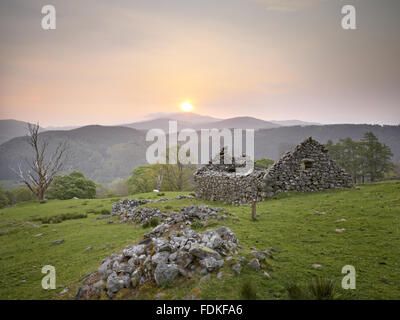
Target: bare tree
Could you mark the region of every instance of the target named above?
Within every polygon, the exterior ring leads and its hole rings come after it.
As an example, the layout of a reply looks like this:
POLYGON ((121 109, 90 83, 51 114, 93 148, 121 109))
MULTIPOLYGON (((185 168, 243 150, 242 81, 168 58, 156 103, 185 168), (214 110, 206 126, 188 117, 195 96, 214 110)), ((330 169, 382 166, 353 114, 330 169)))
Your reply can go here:
POLYGON ((28 167, 25 173, 19 163, 18 170, 12 169, 19 177, 21 180, 39 200, 44 200, 46 191, 55 177, 62 169, 67 148, 67 144, 65 141, 58 144, 54 152, 50 153, 48 149, 48 142, 46 141, 39 142, 39 124, 28 124, 28 128, 29 132, 28 136, 28 144, 33 148, 34 155, 32 160, 26 160, 28 167))

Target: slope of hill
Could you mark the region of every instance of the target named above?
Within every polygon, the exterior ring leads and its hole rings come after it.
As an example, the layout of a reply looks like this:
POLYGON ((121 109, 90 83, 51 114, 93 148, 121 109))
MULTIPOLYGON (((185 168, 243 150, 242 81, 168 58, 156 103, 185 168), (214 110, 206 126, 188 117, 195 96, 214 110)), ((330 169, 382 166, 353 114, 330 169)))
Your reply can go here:
MULTIPOLYGON (((1 144, 13 138, 26 135, 27 133, 28 124, 27 122, 10 119, 6 120, 0 120, 0 144, 1 144)), ((41 128, 41 132, 45 130, 41 128)))
MULTIPOLYGON (((217 272, 210 273, 210 280, 199 281, 203 275, 194 274, 190 282, 181 277, 170 286, 160 289, 150 282, 139 291, 128 291, 116 298, 157 299, 161 291, 169 299, 185 299, 189 296, 204 299, 244 299, 241 295, 243 284, 250 282, 257 294, 257 299, 287 299, 286 284, 298 283, 303 288, 317 275, 333 280, 340 299, 400 299, 398 263, 398 249, 400 245, 400 230, 397 223, 400 212, 398 201, 400 183, 396 182, 361 185, 359 189, 334 190, 312 193, 283 194, 279 197, 258 203, 257 210, 260 214, 256 222, 251 221, 251 209, 247 206, 234 206, 191 199, 173 200, 151 204, 162 211, 179 212, 182 206, 197 205, 221 206, 233 215, 225 219, 215 220, 196 231, 203 232, 209 228, 216 229, 225 225, 235 233, 242 247, 235 258, 243 256, 249 261, 253 258, 251 247, 255 247, 259 250, 272 249, 273 259, 267 256, 265 261, 261 261, 261 267, 271 275, 269 279, 261 272, 255 272, 244 264, 240 276, 235 275, 232 266, 238 260, 226 261, 222 269, 222 279, 217 278, 217 272), (341 270, 347 263, 362 271, 362 276, 357 277, 356 290, 342 290, 341 285, 343 277, 341 270), (316 270, 311 266, 315 263, 321 264, 323 268, 316 270), (345 228, 344 234, 333 232, 337 228, 345 228), (326 211, 326 215, 312 214, 317 211, 326 211)), ((134 227, 126 223, 108 223, 108 219, 97 220, 96 212, 110 209, 116 199, 51 200, 41 205, 38 201, 20 204, 0 210, 0 257, 1 274, 0 299, 73 299, 78 287, 82 286, 82 276, 96 271, 103 259, 131 244, 137 243, 151 228, 134 227), (56 290, 43 290, 39 284, 42 276, 38 267, 38 258, 42 261, 53 261, 62 280, 56 290), (64 221, 52 227, 33 220, 71 212, 82 214, 82 219, 64 221), (57 239, 64 239, 64 243, 49 247, 51 242, 57 239), (86 250, 91 245, 93 250, 86 250)), ((155 193, 134 195, 140 199, 158 199, 155 193)), ((166 192, 164 198, 175 198, 177 193, 166 192)), ((115 216, 111 221, 120 221, 115 216)))
POLYGON ((160 113, 152 114, 151 117, 152 120, 166 118, 184 122, 189 123, 196 124, 212 122, 218 121, 223 119, 221 119, 209 116, 197 114, 198 113, 188 112, 177 112, 175 113, 160 113))
MULTIPOLYGON (((58 143, 63 141, 67 141, 69 146, 68 155, 68 160, 65 164, 65 172, 76 170, 82 171, 87 177, 98 182, 110 182, 119 177, 127 177, 131 170, 137 166, 145 163, 145 154, 146 146, 144 132, 129 128, 121 127, 88 126, 69 131, 48 131, 39 134, 40 138, 49 142, 49 151, 54 150, 58 143)), ((16 177, 11 168, 15 168, 20 164, 24 167, 27 165, 25 159, 29 159, 32 156, 31 151, 27 144, 26 137, 18 137, 6 142, 0 146, 0 180, 15 179, 16 177)))
POLYGON ((169 118, 158 118, 160 119, 149 120, 127 124, 124 124, 123 126, 140 130, 160 129, 164 130, 165 134, 169 132, 169 121, 177 121, 177 127, 178 131, 183 129, 186 128, 193 128, 195 124, 188 122, 182 121, 169 118))
POLYGON ((270 120, 271 123, 277 124, 281 126, 301 126, 318 125, 322 125, 319 123, 302 121, 300 120, 284 120, 278 121, 274 120, 270 120))
POLYGON ((219 129, 226 128, 253 129, 257 130, 258 129, 264 129, 280 127, 280 125, 270 122, 252 117, 235 117, 215 122, 211 122, 206 124, 204 124, 202 128, 215 128, 219 129))

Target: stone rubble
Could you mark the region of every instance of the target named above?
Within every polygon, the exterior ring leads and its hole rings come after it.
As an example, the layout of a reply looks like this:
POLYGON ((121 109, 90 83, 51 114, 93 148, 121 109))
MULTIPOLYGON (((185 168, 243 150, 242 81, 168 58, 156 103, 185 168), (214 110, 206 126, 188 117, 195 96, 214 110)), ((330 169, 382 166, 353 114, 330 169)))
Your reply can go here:
MULTIPOLYGON (((145 199, 141 200, 137 199, 125 199, 117 202, 113 204, 111 211, 111 215, 117 215, 124 212, 129 212, 138 207, 148 203, 155 202, 162 202, 170 200, 175 200, 171 198, 163 198, 161 199, 153 200, 149 199, 145 199)), ((175 199, 179 200, 182 199, 191 199, 195 198, 194 196, 190 195, 178 195, 175 199)))
POLYGON ((93 296, 99 297, 104 290, 109 298, 113 298, 122 288, 134 289, 146 283, 153 282, 160 286, 172 284, 178 276, 191 277, 197 274, 206 275, 221 268, 225 262, 224 257, 238 253, 238 240, 233 232, 227 227, 221 227, 215 230, 210 229, 201 234, 188 227, 181 230, 172 229, 171 226, 163 228, 164 232, 156 231, 163 225, 159 225, 149 233, 145 239, 135 245, 131 245, 124 249, 121 254, 114 254, 104 260, 96 273, 91 277, 97 281, 79 288, 75 298, 81 298, 93 296), (151 236, 157 234, 157 238, 151 236))
POLYGON ((210 163, 198 169, 194 176, 196 197, 203 200, 218 201, 239 205, 261 200, 272 197, 278 193, 290 191, 305 192, 311 192, 337 188, 354 187, 351 176, 341 168, 329 157, 327 149, 321 144, 310 137, 297 146, 294 150, 283 155, 281 159, 268 169, 260 169, 255 164, 253 172, 247 175, 237 175, 235 171, 237 160, 229 164, 222 164, 226 156, 223 148, 220 154, 220 164, 210 163))
POLYGON ((214 218, 219 219, 223 219, 232 214, 230 214, 223 209, 206 206, 191 205, 186 207, 182 207, 178 213, 174 212, 163 213, 158 208, 150 208, 137 206, 138 202, 133 201, 128 204, 116 206, 118 213, 116 213, 122 220, 122 222, 134 222, 142 225, 148 222, 152 219, 155 218, 162 222, 172 225, 183 223, 192 224, 190 223, 197 220, 204 221, 214 218))

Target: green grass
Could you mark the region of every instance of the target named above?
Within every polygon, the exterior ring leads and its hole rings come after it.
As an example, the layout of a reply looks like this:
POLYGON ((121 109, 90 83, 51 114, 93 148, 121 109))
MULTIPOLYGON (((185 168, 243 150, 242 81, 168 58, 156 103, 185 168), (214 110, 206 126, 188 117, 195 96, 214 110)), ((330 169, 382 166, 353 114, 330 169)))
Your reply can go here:
MULTIPOLYGON (((181 278, 171 287, 160 288, 146 285, 133 295, 125 292, 118 295, 122 298, 139 299, 151 299, 162 290, 164 299, 183 299, 189 296, 204 299, 241 299, 243 294, 243 288, 259 299, 289 299, 288 289, 295 284, 302 288, 310 287, 318 279, 331 279, 338 297, 344 299, 400 299, 400 181, 360 185, 360 190, 351 189, 299 194, 284 194, 258 204, 257 209, 258 220, 251 222, 251 208, 247 206, 236 207, 220 203, 188 199, 146 204, 150 207, 156 207, 163 211, 178 211, 182 205, 205 204, 224 208, 235 215, 224 220, 208 221, 208 227, 228 226, 235 232, 243 248, 239 255, 250 258, 251 246, 259 249, 274 248, 274 258, 261 263, 263 267, 272 277, 267 280, 263 275, 244 267, 240 276, 236 276, 230 268, 232 261, 226 263, 222 270, 223 278, 218 280, 214 272, 210 280, 199 283, 199 276, 189 280, 181 278), (341 271, 344 265, 353 265, 357 273, 356 290, 343 290, 340 285, 344 275, 341 271), (311 264, 322 264, 323 268, 313 269, 311 264), (346 228, 343 233, 333 232, 337 228, 346 228), (316 211, 328 213, 324 215, 312 214, 316 211), (343 222, 336 222, 340 219, 347 219, 343 222), (245 286, 250 283, 251 290, 245 286)), ((70 200, 63 201, 51 200, 44 204, 36 202, 26 203, 0 210, 0 229, 7 233, 0 233, 0 299, 44 299, 61 298, 58 293, 65 287, 73 288, 63 298, 68 298, 75 293, 83 277, 97 269, 103 259, 112 253, 121 251, 125 245, 136 242, 149 230, 129 224, 119 223, 108 224, 106 220, 95 220, 99 215, 88 211, 110 210, 114 199, 70 200), (87 218, 63 221, 57 224, 39 224, 39 228, 33 227, 34 219, 70 212, 87 214, 87 218), (57 274, 57 290, 48 291, 41 289, 41 267, 48 264, 55 266, 57 274), (64 243, 52 246, 51 241, 64 238, 64 243), (93 250, 85 251, 88 246, 93 246, 93 250), (39 232, 44 235, 35 237, 39 232)), ((149 198, 160 199, 154 193, 135 195, 141 199, 149 198)), ((166 193, 165 198, 175 197, 178 193, 166 193)))

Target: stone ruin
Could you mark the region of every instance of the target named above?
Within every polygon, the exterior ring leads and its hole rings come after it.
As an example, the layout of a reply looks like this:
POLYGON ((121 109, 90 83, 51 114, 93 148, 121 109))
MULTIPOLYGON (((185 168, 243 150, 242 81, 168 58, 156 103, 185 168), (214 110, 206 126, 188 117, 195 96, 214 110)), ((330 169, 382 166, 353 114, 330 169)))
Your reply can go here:
POLYGON ((231 164, 222 164, 225 156, 225 150, 220 150, 221 164, 215 164, 211 162, 197 170, 194 177, 196 198, 205 200, 218 201, 234 204, 245 204, 271 197, 279 193, 288 191, 309 192, 338 188, 353 187, 352 177, 341 168, 329 157, 327 149, 323 145, 309 137, 292 150, 283 155, 281 159, 268 169, 259 168, 255 165, 252 173, 245 175, 237 175, 235 171, 236 162, 233 160, 231 164))

